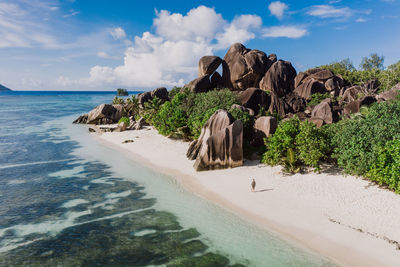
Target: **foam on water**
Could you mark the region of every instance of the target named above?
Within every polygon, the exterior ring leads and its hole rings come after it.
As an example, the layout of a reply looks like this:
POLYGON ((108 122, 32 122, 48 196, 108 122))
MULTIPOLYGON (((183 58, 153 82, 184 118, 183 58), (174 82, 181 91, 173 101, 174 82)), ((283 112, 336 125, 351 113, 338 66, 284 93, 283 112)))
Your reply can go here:
POLYGON ((110 199, 119 198, 126 197, 130 195, 131 193, 131 191, 130 190, 126 190, 128 191, 124 191, 119 193, 110 193, 105 196, 105 197, 110 199))
POLYGON ((58 171, 52 173, 48 176, 55 177, 62 179, 74 177, 80 177, 84 176, 81 174, 84 170, 84 166, 80 165, 71 169, 58 171))
POLYGON ((63 204, 62 207, 67 208, 69 208, 77 206, 81 204, 85 204, 90 202, 89 201, 82 199, 73 199, 75 200, 70 200, 63 204))

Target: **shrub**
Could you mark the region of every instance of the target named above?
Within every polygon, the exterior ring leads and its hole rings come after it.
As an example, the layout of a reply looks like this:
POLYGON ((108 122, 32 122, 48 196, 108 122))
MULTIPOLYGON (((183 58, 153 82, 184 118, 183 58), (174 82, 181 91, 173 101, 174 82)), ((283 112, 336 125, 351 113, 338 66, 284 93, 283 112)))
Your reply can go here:
POLYGON ((168 93, 169 98, 172 99, 173 99, 173 98, 176 94, 180 92, 181 88, 182 87, 176 87, 176 86, 172 88, 168 93))
POLYGON ((314 93, 316 94, 312 94, 310 102, 308 102, 307 106, 313 106, 318 105, 322 101, 327 98, 329 98, 331 97, 329 93, 314 93))
MULTIPOLYGON (((263 163, 274 166, 280 164, 284 165, 284 160, 288 155, 289 150, 295 150, 296 145, 295 144, 296 136, 298 135, 299 131, 300 120, 296 117, 286 121, 282 121, 279 125, 275 133, 267 138, 265 142, 267 150, 263 155, 262 160, 263 163)), ((298 161, 292 157, 289 157, 293 160, 290 161, 294 163, 298 161)))
POLYGON ((330 144, 328 135, 322 128, 317 128, 315 124, 308 122, 304 122, 300 124, 299 133, 296 137, 296 148, 298 153, 298 157, 305 165, 313 167, 318 170, 320 161, 325 159, 328 157, 330 150, 330 144))
POLYGON ((120 98, 116 96, 116 98, 115 96, 112 102, 112 104, 116 105, 117 104, 124 104, 124 99, 122 98, 120 98))
POLYGON ((367 173, 370 168, 378 158, 378 148, 384 146, 387 142, 392 140, 400 135, 400 102, 386 102, 370 106, 366 115, 357 117, 353 119, 344 120, 332 126, 331 132, 333 130, 332 138, 333 156, 337 161, 338 165, 344 169, 346 173, 358 175, 363 175, 367 173))
POLYGON ((215 90, 204 93, 200 93, 196 94, 192 93, 188 93, 188 96, 184 108, 188 115, 188 126, 194 137, 196 140, 200 134, 203 126, 214 112, 219 109, 223 109, 229 111, 233 104, 238 104, 239 102, 237 95, 233 92, 228 89, 224 89, 222 90, 215 90))
POLYGON ((127 90, 127 89, 118 88, 117 91, 117 96, 128 96, 129 94, 127 90))
POLYGON ((254 121, 254 117, 252 116, 247 112, 243 111, 239 109, 230 109, 229 111, 234 118, 234 119, 238 120, 242 120, 241 121, 243 125, 243 138, 249 140, 252 135, 253 131, 254 121))
POLYGON ((144 107, 142 111, 141 112, 142 117, 146 120, 146 122, 152 125, 154 125, 154 121, 159 110, 162 104, 162 99, 161 101, 158 97, 154 97, 152 100, 144 103, 144 107))
POLYGON ((125 124, 129 125, 130 123, 130 119, 127 117, 121 117, 118 123, 124 122, 125 124))
POLYGON ((286 121, 282 121, 274 134, 266 139, 266 146, 267 150, 264 154, 262 160, 263 163, 274 166, 279 164, 283 165, 285 170, 289 172, 297 172, 299 169, 299 165, 302 164, 318 169, 320 161, 327 158, 330 152, 330 147, 329 136, 326 132, 325 128, 318 128, 313 124, 309 122, 300 122, 298 118, 296 117, 286 121))
POLYGON ((384 146, 377 148, 377 157, 375 162, 371 166, 369 170, 366 175, 370 179, 377 182, 382 185, 383 184, 388 185, 390 189, 395 190, 397 194, 400 193, 400 139, 387 142, 384 146))
POLYGON ((153 122, 154 127, 159 131, 159 133, 166 136, 177 132, 179 128, 183 127, 187 125, 187 116, 185 112, 182 108, 182 104, 186 97, 186 94, 182 93, 177 93, 173 99, 169 102, 165 102, 160 108, 154 117, 153 122))

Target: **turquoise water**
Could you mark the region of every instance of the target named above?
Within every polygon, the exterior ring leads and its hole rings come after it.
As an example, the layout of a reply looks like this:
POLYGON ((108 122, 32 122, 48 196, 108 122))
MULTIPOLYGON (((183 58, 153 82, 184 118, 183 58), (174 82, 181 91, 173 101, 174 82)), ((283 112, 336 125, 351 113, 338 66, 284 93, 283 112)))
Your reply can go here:
POLYGON ((159 174, 132 161, 93 140, 85 127, 81 125, 74 125, 70 122, 79 115, 88 111, 100 103, 109 102, 115 96, 110 93, 24 93, 0 94, 0 266, 234 266, 333 266, 330 262, 315 254, 287 243, 277 236, 266 232, 230 213, 185 191, 172 178, 159 174))

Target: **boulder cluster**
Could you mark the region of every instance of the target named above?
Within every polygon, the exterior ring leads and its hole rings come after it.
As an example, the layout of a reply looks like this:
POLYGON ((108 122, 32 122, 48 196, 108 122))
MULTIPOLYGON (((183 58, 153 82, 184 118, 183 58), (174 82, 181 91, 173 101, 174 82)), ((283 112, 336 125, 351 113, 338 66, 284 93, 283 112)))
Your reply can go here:
MULTIPOLYGON (((275 54, 268 55, 260 50, 250 49, 237 42, 230 47, 223 59, 217 56, 203 56, 198 62, 198 77, 182 87, 181 91, 189 89, 192 93, 200 93, 227 87, 238 94, 241 104, 231 107, 247 112, 256 118, 250 144, 254 146, 262 146, 264 138, 274 133, 277 127, 276 115, 284 119, 296 116, 301 120, 306 120, 320 126, 336 122, 341 118, 360 112, 361 107, 376 102, 394 99, 400 92, 400 84, 393 89, 377 95, 380 85, 378 80, 371 80, 359 85, 351 86, 346 83, 340 75, 336 75, 330 70, 322 68, 313 68, 306 71, 297 73, 291 62, 277 59, 275 54), (316 102, 314 98, 315 93, 327 97, 316 102), (267 112, 274 116, 263 116, 267 112)), ((224 110, 217 110, 203 127, 199 139, 192 142, 187 153, 188 158, 195 161, 195 169, 200 170, 235 167, 243 164, 243 123, 239 120, 234 120, 231 114, 224 110)), ((101 124, 116 123, 122 115, 122 105, 112 105, 102 104, 87 114, 78 118, 75 122, 101 124)), ((148 100, 149 102, 156 97, 162 101, 170 101, 166 87, 157 89, 138 95, 137 99, 141 109, 148 100)))

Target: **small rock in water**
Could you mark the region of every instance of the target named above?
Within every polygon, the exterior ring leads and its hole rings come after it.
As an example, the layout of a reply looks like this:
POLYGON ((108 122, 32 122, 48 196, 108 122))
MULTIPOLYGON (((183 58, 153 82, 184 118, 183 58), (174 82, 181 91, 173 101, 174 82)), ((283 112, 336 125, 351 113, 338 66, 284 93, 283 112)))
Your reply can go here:
POLYGON ((126 140, 122 142, 123 144, 128 143, 132 143, 135 141, 133 140, 126 140))

